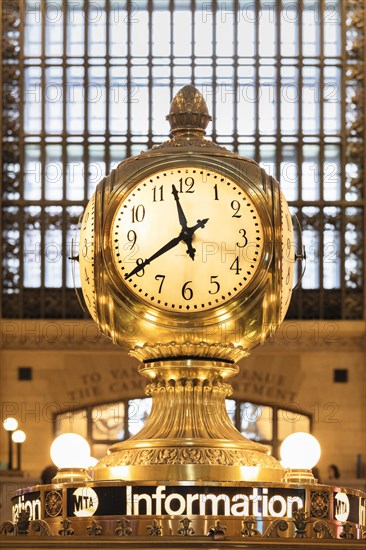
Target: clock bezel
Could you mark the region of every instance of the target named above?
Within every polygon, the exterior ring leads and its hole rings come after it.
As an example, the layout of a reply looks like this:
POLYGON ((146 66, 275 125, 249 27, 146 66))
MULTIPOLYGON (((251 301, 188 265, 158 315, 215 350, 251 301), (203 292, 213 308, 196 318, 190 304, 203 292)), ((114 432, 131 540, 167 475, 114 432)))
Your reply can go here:
POLYGON ((271 222, 270 213, 265 194, 262 189, 234 167, 227 164, 222 165, 219 159, 210 159, 193 154, 169 159, 164 158, 136 171, 134 175, 127 182, 123 181, 113 189, 109 199, 110 206, 107 212, 103 226, 103 244, 102 253, 104 268, 108 271, 109 289, 118 301, 128 306, 135 316, 149 320, 155 324, 165 326, 175 326, 188 325, 193 328, 203 323, 211 323, 216 324, 235 317, 236 311, 252 296, 261 289, 269 269, 273 255, 273 231, 271 222), (188 168, 210 170, 231 180, 243 189, 253 201, 258 212, 263 233, 263 247, 256 272, 248 285, 224 303, 207 309, 198 311, 194 310, 184 311, 180 310, 172 311, 163 308, 156 304, 151 304, 132 292, 121 276, 120 270, 115 263, 114 259, 112 243, 113 226, 116 214, 130 193, 141 181, 166 170, 188 168))

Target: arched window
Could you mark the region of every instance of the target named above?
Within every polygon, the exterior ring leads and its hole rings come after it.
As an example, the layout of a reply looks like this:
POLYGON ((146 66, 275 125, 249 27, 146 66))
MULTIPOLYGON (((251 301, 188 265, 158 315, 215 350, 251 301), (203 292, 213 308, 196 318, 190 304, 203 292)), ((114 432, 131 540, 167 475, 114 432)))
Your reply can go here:
POLYGON ((4 139, 2 149, 2 238, 3 244, 2 317, 72 318, 83 315, 72 289, 80 284, 68 257, 74 254, 71 244, 76 238, 77 221, 98 181, 120 161, 166 139, 168 129, 165 117, 173 94, 185 84, 193 83, 204 93, 214 120, 209 130, 215 141, 248 157, 254 158, 278 179, 299 220, 308 259, 301 287, 294 292, 288 316, 292 318, 358 319, 363 317, 362 245, 364 205, 363 161, 362 62, 363 3, 349 0, 204 0, 3 0, 3 23, 2 94, 4 139))
MULTIPOLYGON (((112 444, 136 434, 143 426, 151 410, 151 398, 141 398, 90 406, 80 409, 66 411, 55 416, 55 436, 68 432, 77 433, 88 439, 91 446, 91 455, 98 459, 106 455, 108 449, 112 444)), ((227 399, 226 403, 227 411, 233 423, 242 434, 249 439, 267 445, 274 456, 279 458, 279 447, 284 438, 291 433, 301 431, 311 433, 312 417, 310 413, 296 409, 281 408, 277 405, 254 403, 239 400, 227 399)))

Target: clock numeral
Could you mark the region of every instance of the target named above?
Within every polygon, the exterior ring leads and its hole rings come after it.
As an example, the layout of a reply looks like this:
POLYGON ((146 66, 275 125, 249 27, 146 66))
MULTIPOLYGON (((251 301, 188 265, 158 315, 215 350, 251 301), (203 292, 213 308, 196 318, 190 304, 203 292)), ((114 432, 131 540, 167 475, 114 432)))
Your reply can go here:
POLYGON ((216 183, 214 186, 214 198, 215 196, 214 200, 219 200, 218 193, 218 188, 216 183))
POLYGON ((289 267, 287 272, 286 281, 285 280, 286 284, 287 285, 288 285, 290 280, 291 270, 291 268, 289 267))
POLYGON ((165 275, 159 275, 159 274, 155 276, 155 280, 161 280, 159 287, 158 293, 160 294, 162 289, 163 284, 165 279, 165 275))
POLYGON ((163 185, 158 188, 155 186, 153 189, 153 202, 157 202, 157 200, 162 201, 164 201, 163 185))
POLYGON ((230 268, 230 270, 236 271, 235 272, 235 274, 239 275, 239 274, 242 269, 242 268, 239 267, 239 258, 238 255, 232 264, 230 268))
POLYGON ((193 190, 194 184, 194 178, 190 177, 186 177, 183 182, 183 178, 180 178, 179 181, 179 193, 194 193, 194 188, 193 190), (183 189, 183 187, 184 186, 187 188, 183 189))
MULTIPOLYGON (((142 277, 145 274, 144 267, 143 268, 139 270, 136 274, 138 277, 142 277)), ((144 263, 143 259, 142 258, 138 258, 136 261, 137 266, 138 266, 144 263)))
POLYGON ((188 285, 193 282, 192 281, 188 281, 183 285, 182 290, 182 295, 185 300, 191 300, 193 296, 193 291, 188 285))
POLYGON ((287 258, 290 259, 291 255, 291 243, 289 238, 288 237, 286 245, 287 247, 287 258))
POLYGON ((90 279, 87 272, 86 268, 84 268, 84 272, 85 280, 87 284, 90 284, 90 279))
POLYGON ((143 220, 145 216, 145 209, 144 205, 141 205, 141 204, 137 206, 132 208, 132 223, 139 222, 143 221, 143 220))
POLYGON ((238 213, 240 210, 241 206, 238 200, 233 200, 231 203, 231 208, 236 211, 235 212, 232 216, 234 218, 241 218, 241 214, 238 214, 238 213))
POLYGON ((137 238, 136 232, 132 230, 129 230, 127 234, 127 239, 131 244, 130 248, 133 249, 134 245, 135 246, 137 238))
POLYGON ((84 242, 82 249, 82 254, 83 258, 86 258, 88 255, 88 245, 87 240, 85 237, 84 242))
POLYGON ((218 283, 220 282, 213 280, 218 278, 218 276, 211 276, 210 281, 211 284, 215 285, 215 290, 209 290, 208 292, 212 295, 216 294, 218 293, 220 289, 220 284, 218 283))
POLYGON ((247 237, 246 236, 246 230, 244 229, 239 229, 239 234, 242 235, 242 236, 244 240, 244 244, 239 244, 239 242, 236 243, 236 246, 240 247, 238 248, 243 248, 247 245, 248 241, 247 237))
POLYGON ((87 222, 89 218, 89 212, 87 212, 85 216, 84 221, 83 219, 85 226, 84 224, 83 230, 85 231, 87 227, 87 222))

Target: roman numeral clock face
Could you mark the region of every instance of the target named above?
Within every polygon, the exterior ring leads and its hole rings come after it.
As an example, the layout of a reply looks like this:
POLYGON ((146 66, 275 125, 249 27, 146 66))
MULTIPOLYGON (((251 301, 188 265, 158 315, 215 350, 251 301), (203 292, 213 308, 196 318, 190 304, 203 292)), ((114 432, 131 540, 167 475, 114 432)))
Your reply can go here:
POLYGON ((170 312, 189 312, 202 311, 221 306, 235 297, 248 286, 258 269, 263 251, 263 230, 258 212, 250 196, 235 182, 215 172, 196 167, 165 169, 139 182, 123 200, 117 210, 112 223, 111 246, 113 261, 122 280, 135 295, 149 304, 170 312))

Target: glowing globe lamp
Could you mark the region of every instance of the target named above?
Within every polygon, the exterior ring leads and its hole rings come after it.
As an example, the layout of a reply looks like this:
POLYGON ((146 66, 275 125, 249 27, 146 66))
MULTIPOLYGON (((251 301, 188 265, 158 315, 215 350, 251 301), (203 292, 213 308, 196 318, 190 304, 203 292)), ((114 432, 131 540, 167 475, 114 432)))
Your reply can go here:
POLYGON ((75 481, 81 481, 91 480, 90 476, 87 474, 86 469, 89 465, 90 459, 90 447, 87 441, 80 435, 72 433, 68 433, 58 436, 51 445, 50 455, 52 460, 59 470, 56 476, 53 480, 54 483, 59 483, 75 481))
POLYGON ((26 436, 25 432, 21 430, 16 430, 12 435, 12 440, 16 443, 22 443, 26 440, 26 436))
POLYGON ((3 421, 3 426, 6 431, 8 431, 12 432, 16 430, 18 426, 18 423, 16 419, 10 417, 3 421))
POLYGON ((298 432, 290 435, 284 440, 280 448, 281 460, 282 465, 290 471, 286 475, 286 481, 301 481, 314 479, 311 470, 317 463, 321 455, 321 449, 319 444, 315 437, 310 434, 303 432, 298 432))
POLYGON ((88 466, 90 454, 90 447, 87 441, 80 435, 72 433, 65 433, 56 438, 52 444, 50 453, 51 455, 51 459, 58 468, 84 468, 88 466))

